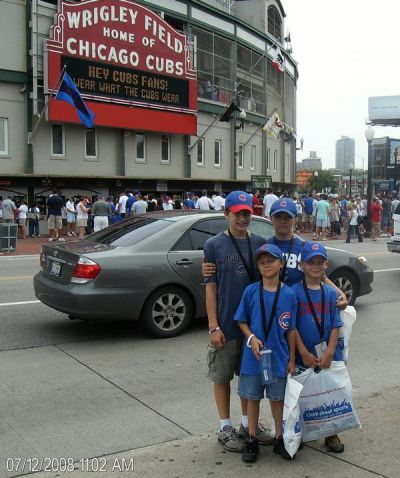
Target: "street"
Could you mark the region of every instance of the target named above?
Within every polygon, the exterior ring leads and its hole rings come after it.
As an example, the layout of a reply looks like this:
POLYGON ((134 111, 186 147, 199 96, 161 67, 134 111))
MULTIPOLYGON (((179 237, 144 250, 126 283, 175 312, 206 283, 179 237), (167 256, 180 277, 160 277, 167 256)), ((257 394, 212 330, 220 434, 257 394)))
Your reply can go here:
MULTIPOLYGON (((39 256, 0 257, 0 344, 1 358, 0 477, 17 476, 46 469, 50 472, 34 476, 55 476, 78 468, 95 476, 102 471, 101 476, 197 476, 213 475, 238 476, 238 466, 250 477, 268 471, 268 477, 325 476, 327 471, 331 477, 398 477, 400 467, 398 430, 400 426, 398 403, 400 395, 400 364, 399 330, 394 327, 399 317, 400 255, 388 253, 385 238, 375 242, 345 244, 341 241, 331 241, 327 244, 364 255, 375 272, 372 293, 356 300, 357 316, 351 341, 349 370, 353 385, 357 411, 364 430, 346 432, 341 435, 346 447, 344 454, 332 456, 324 452, 320 441, 309 443, 293 462, 285 462, 268 448, 263 449, 256 465, 244 468, 240 455, 222 453, 216 441, 218 418, 212 394, 212 387, 206 378, 205 350, 208 342, 206 320, 197 321, 180 337, 157 341, 146 336, 137 323, 70 321, 68 317, 36 301, 31 280, 39 267, 39 256)), ((240 419, 238 399, 234 393, 233 418, 236 424, 240 419)), ((262 403, 262 419, 269 428, 271 418, 265 403, 262 403)))

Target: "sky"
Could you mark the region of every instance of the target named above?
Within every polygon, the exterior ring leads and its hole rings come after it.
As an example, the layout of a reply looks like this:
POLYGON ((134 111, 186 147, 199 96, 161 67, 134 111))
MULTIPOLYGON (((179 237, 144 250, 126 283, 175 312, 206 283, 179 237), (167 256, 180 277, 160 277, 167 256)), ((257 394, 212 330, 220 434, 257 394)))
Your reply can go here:
MULTIPOLYGON (((367 169, 367 143, 365 137, 365 122, 368 117, 368 96, 400 95, 400 0, 281 0, 286 14, 284 21, 285 35, 290 32, 294 59, 298 64, 299 75, 297 97, 297 138, 304 137, 304 150, 298 152, 297 161, 308 157, 310 151, 316 151, 322 162, 324 169, 335 167, 335 142, 342 136, 348 136, 355 139, 355 168, 361 168, 364 157, 364 168, 367 169)), ((400 138, 400 127, 382 127, 374 126, 375 138, 385 137, 400 138)))

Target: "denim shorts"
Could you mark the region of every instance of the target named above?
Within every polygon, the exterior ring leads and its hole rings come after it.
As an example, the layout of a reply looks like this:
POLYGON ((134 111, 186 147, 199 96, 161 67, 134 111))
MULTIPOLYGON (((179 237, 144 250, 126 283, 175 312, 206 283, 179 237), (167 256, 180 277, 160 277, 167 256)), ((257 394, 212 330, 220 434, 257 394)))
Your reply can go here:
POLYGON ((259 375, 254 375, 240 374, 238 389, 238 395, 242 398, 252 400, 259 400, 265 397, 273 401, 282 401, 284 400, 287 378, 278 377, 275 382, 265 385, 261 384, 261 379, 259 375))
POLYGON ((382 217, 381 224, 382 228, 389 227, 391 222, 390 217, 390 215, 383 214, 382 217))

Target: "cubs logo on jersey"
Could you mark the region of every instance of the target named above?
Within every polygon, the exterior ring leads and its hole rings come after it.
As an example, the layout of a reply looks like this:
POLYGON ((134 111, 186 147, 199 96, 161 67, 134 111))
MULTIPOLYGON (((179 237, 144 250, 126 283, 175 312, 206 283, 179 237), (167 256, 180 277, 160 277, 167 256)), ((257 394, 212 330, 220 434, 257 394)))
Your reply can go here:
POLYGON ((279 324, 282 329, 287 330, 288 330, 291 317, 291 313, 289 312, 285 312, 281 314, 279 318, 279 324))

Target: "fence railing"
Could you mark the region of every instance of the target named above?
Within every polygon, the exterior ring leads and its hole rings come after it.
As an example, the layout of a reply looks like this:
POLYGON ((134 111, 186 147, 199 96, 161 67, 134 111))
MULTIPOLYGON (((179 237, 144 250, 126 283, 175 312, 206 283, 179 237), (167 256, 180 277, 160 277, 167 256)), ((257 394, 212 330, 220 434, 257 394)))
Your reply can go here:
POLYGON ((235 6, 235 1, 233 0, 201 0, 202 2, 227 13, 232 14, 230 15, 235 15, 236 11, 235 6))

